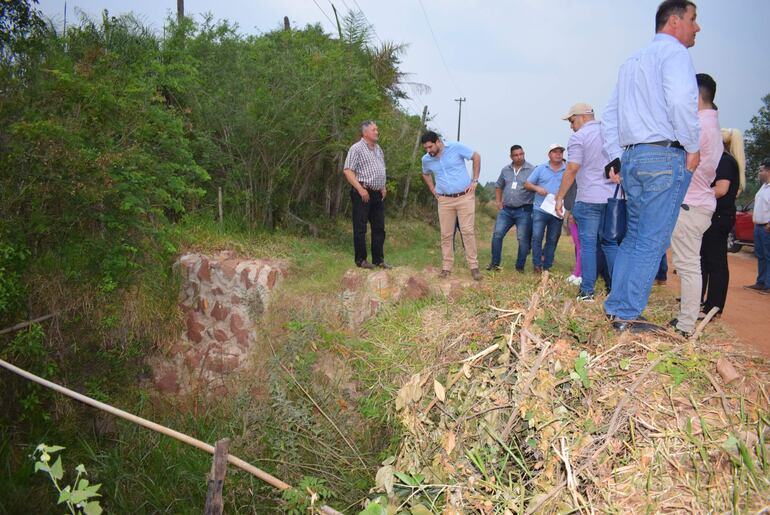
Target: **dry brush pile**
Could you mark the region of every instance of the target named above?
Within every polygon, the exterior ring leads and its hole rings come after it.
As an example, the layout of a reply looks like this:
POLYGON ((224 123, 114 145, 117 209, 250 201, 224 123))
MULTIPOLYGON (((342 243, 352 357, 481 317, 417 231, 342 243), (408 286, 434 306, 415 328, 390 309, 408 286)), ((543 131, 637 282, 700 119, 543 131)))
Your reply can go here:
POLYGON ((560 297, 546 273, 527 306, 489 307, 498 339, 476 354, 461 349, 411 377, 398 392, 395 406, 405 433, 398 455, 385 461, 377 474, 377 489, 364 513, 534 513, 755 512, 767 506, 770 495, 770 410, 768 395, 770 368, 766 360, 732 348, 709 337, 709 330, 697 340, 687 340, 671 333, 614 336, 601 314, 601 306, 574 305, 560 297))

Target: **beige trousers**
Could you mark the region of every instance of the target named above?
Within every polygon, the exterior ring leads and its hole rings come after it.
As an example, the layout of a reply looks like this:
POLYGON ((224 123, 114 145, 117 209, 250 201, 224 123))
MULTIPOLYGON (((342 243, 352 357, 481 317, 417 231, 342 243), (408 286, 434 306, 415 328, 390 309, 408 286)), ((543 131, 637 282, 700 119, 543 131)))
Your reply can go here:
POLYGON ((438 212, 440 225, 442 256, 442 269, 451 271, 454 263, 453 239, 456 220, 459 220, 460 231, 462 235, 467 263, 470 269, 478 268, 477 247, 475 236, 475 197, 472 192, 459 197, 450 197, 438 196, 438 212))
POLYGON ((687 333, 693 332, 695 328, 699 311, 702 292, 702 280, 700 262, 700 251, 703 235, 710 225, 713 212, 705 208, 690 205, 688 211, 681 207, 671 239, 672 261, 681 282, 680 293, 681 298, 680 311, 677 317, 677 328, 687 333))

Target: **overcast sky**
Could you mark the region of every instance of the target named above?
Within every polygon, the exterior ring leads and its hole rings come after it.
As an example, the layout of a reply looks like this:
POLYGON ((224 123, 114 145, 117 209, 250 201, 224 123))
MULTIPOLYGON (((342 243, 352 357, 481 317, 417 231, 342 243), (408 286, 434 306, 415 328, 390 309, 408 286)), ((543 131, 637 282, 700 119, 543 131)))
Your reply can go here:
MULTIPOLYGON (((547 160, 547 145, 556 142, 566 145, 571 130, 561 118, 572 104, 581 101, 591 103, 601 118, 622 61, 654 36, 654 16, 659 0, 420 0, 332 0, 339 12, 361 9, 375 30, 378 40, 409 44, 401 67, 413 81, 429 85, 431 94, 414 94, 403 106, 415 115, 428 105, 432 126, 450 140, 457 138, 458 97, 466 97, 462 113, 461 140, 482 154, 482 183, 496 179, 501 167, 507 164, 510 145, 522 144, 528 160, 536 165, 547 160)), ((746 130, 761 105, 761 98, 770 92, 770 38, 766 27, 770 18, 770 0, 698 0, 698 21, 702 29, 690 51, 697 71, 712 74, 718 85, 716 101, 722 126, 746 130)), ((319 21, 328 33, 336 34, 330 0, 223 0, 217 1, 185 0, 186 14, 197 17, 206 12, 238 24, 241 32, 251 34, 271 31, 282 25, 283 16, 288 16, 295 28, 319 21)), ((160 32, 165 18, 176 11, 176 0, 68 0, 67 6, 70 23, 80 11, 96 18, 104 8, 114 15, 131 12, 160 32)), ((40 0, 41 10, 58 25, 63 21, 64 1, 40 0)))

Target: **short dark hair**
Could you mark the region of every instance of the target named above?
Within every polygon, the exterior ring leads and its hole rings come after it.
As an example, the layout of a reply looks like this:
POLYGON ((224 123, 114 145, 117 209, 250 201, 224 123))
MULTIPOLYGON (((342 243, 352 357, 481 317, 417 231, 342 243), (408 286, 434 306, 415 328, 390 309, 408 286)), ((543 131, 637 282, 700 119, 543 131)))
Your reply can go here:
POLYGON ((759 165, 768 170, 770 170, 770 158, 765 158, 759 165))
POLYGON ((715 80, 710 75, 703 73, 698 73, 696 76, 696 80, 702 99, 711 104, 713 104, 715 98, 717 86, 715 80))
POLYGON ((667 23, 671 15, 676 15, 681 18, 683 17, 689 5, 696 9, 696 5, 692 1, 686 0, 665 0, 660 4, 656 13, 655 22, 655 32, 660 32, 667 23))
POLYGON ((523 148, 521 145, 515 144, 511 146, 510 151, 511 155, 515 150, 519 150, 519 149, 523 150, 523 148))
POLYGON ((436 132, 432 131, 427 131, 422 134, 422 135, 420 139, 421 144, 424 144, 428 142, 435 143, 437 142, 440 137, 436 132))

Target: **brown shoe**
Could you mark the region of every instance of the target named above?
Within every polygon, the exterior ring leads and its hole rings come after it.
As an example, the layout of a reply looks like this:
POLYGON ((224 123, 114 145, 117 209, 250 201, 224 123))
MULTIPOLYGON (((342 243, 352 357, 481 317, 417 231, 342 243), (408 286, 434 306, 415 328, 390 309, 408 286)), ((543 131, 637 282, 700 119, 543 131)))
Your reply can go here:
POLYGON ((540 267, 535 266, 534 268, 534 272, 537 274, 541 274, 542 272, 542 268, 540 267))
POLYGON ((471 273, 473 280, 477 281, 481 281, 483 277, 482 276, 478 268, 473 268, 475 269, 471 269, 471 273))
POLYGON ((667 284, 667 280, 660 280, 656 279, 655 281, 655 285, 662 286, 666 285, 667 284))
POLYGON ((359 268, 368 269, 374 269, 375 265, 372 264, 367 261, 368 260, 364 260, 356 264, 359 268))
POLYGON ((446 278, 450 276, 451 272, 452 271, 446 270, 442 270, 438 275, 439 278, 446 278))
POLYGON ((394 266, 390 265, 383 261, 384 262, 378 263, 377 262, 374 266, 388 270, 388 269, 392 269, 393 267, 394 266))

